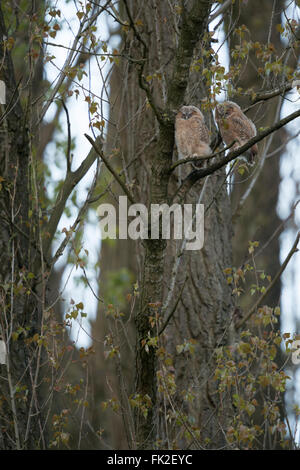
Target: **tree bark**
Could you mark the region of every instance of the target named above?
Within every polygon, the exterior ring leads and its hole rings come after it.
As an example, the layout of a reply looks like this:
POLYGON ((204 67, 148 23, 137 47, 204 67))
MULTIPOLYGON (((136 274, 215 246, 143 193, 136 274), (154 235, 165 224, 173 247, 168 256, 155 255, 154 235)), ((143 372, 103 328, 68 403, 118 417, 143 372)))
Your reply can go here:
POLYGON ((6 86, 6 106, 1 105, 1 132, 0 136, 1 170, 3 177, 3 186, 0 193, 1 203, 0 231, 1 273, 1 307, 3 314, 1 321, 1 330, 2 338, 9 347, 6 364, 1 367, 1 375, 8 379, 0 382, 3 405, 0 416, 1 436, 0 445, 2 449, 12 449, 31 448, 36 446, 40 435, 38 410, 34 407, 29 413, 31 399, 36 399, 36 390, 32 390, 32 378, 30 374, 35 370, 35 358, 32 362, 30 346, 26 345, 25 335, 35 330, 40 320, 40 311, 36 304, 32 302, 32 298, 25 295, 23 287, 17 296, 13 292, 17 284, 22 285, 22 274, 28 273, 33 260, 35 251, 29 242, 31 233, 28 221, 29 205, 29 177, 30 154, 28 130, 28 123, 21 104, 12 61, 9 51, 5 51, 4 38, 8 38, 4 20, 3 13, 0 6, 0 32, 1 40, 0 44, 1 78, 6 86), (36 417, 31 419, 30 434, 27 429, 29 415, 34 410, 36 417), (19 329, 23 332, 12 342, 12 333, 19 329))

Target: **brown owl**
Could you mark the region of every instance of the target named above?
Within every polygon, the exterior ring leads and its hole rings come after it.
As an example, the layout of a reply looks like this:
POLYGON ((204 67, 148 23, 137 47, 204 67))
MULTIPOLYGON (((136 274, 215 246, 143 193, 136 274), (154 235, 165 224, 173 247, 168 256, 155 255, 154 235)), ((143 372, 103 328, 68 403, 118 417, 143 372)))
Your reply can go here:
MULTIPOLYGON (((256 128, 253 122, 248 118, 244 114, 236 103, 230 101, 226 101, 216 106, 215 117, 223 140, 226 145, 230 145, 235 139, 235 143, 232 149, 236 149, 245 144, 250 139, 256 135, 256 128)), ((258 148, 255 143, 246 153, 249 164, 254 164, 254 158, 258 152, 258 148)))
POLYGON ((175 125, 175 138, 179 156, 181 158, 185 158, 197 156, 204 158, 212 153, 209 144, 209 132, 205 124, 202 112, 196 106, 182 106, 176 116, 175 125))

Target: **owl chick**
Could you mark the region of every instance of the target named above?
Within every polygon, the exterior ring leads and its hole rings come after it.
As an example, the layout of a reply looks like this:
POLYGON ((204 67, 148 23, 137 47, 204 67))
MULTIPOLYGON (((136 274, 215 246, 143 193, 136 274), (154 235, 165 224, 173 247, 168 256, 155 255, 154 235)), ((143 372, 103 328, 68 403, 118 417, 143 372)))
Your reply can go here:
POLYGON ((202 157, 208 156, 211 152, 209 144, 209 131, 205 124, 202 112, 196 106, 182 106, 176 116, 175 125, 175 139, 180 159, 181 158, 185 158, 197 156, 202 157))
MULTIPOLYGON (((236 149, 245 144, 250 139, 256 135, 256 128, 253 122, 248 118, 244 114, 236 103, 230 101, 226 101, 216 106, 215 117, 223 140, 226 145, 230 145, 234 141, 233 149, 236 149)), ((255 143, 246 153, 249 164, 254 164, 254 158, 258 152, 258 148, 255 143)))

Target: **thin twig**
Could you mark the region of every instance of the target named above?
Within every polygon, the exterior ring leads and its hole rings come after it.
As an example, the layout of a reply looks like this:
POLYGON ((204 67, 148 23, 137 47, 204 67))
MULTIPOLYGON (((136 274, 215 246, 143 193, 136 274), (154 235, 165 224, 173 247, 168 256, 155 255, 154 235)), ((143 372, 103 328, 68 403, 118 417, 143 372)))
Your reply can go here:
POLYGON ((68 137, 67 142, 67 150, 66 154, 67 164, 67 172, 69 173, 71 170, 71 127, 70 123, 69 114, 67 107, 65 104, 64 100, 61 100, 63 108, 64 108, 66 114, 67 124, 67 133, 68 137))

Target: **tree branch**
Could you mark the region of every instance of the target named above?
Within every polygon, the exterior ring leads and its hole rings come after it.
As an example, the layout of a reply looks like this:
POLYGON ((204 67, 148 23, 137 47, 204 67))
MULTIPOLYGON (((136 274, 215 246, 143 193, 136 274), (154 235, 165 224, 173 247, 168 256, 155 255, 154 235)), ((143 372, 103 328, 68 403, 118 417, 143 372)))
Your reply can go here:
POLYGON ((218 16, 224 13, 232 4, 232 0, 226 0, 216 11, 216 12, 212 14, 209 18, 209 23, 210 23, 215 20, 218 16))
POLYGON ((84 135, 91 144, 96 153, 100 156, 104 163, 107 168, 114 177, 121 187, 127 196, 131 203, 135 203, 133 196, 130 192, 125 184, 104 155, 101 148, 100 150, 97 145, 97 144, 89 135, 85 134, 84 135))
POLYGON ((295 119, 300 116, 300 110, 298 110, 286 117, 280 120, 274 125, 259 133, 245 144, 237 149, 232 151, 225 157, 219 161, 204 169, 196 170, 189 174, 185 179, 175 194, 172 198, 172 200, 179 198, 188 191, 189 191, 194 184, 199 180, 203 178, 208 175, 212 174, 223 167, 227 164, 234 160, 241 155, 251 148, 254 144, 258 143, 266 137, 295 119))
POLYGON ((98 4, 93 11, 96 11, 91 16, 86 18, 81 22, 77 33, 75 37, 66 59, 63 66, 57 82, 52 92, 50 98, 46 102, 42 109, 39 118, 37 125, 42 121, 45 115, 56 96, 67 75, 68 69, 71 65, 74 57, 74 53, 77 49, 77 46, 82 36, 87 29, 91 27, 98 17, 105 9, 107 7, 111 0, 108 0, 105 5, 101 8, 98 4))
POLYGON ((178 160, 171 166, 170 171, 171 173, 178 166, 186 163, 195 162, 201 162, 209 160, 216 157, 220 155, 224 152, 232 147, 236 141, 234 140, 230 145, 226 147, 221 150, 210 155, 204 157, 200 156, 189 157, 184 159, 180 159, 178 160))
POLYGON ((295 253, 299 251, 297 247, 300 237, 300 232, 298 232, 297 236, 293 245, 291 249, 281 267, 275 276, 273 280, 269 285, 264 292, 253 306, 245 315, 236 325, 236 329, 238 329, 242 327, 250 317, 254 314, 256 310, 259 306, 280 277, 286 268, 290 260, 295 253))
POLYGON ((164 120, 163 115, 161 110, 155 102, 153 95, 149 86, 145 79, 143 74, 145 65, 148 59, 148 47, 144 40, 137 29, 133 19, 128 5, 127 0, 123 0, 130 26, 132 29, 135 37, 139 41, 143 48, 142 59, 136 62, 139 68, 138 77, 140 88, 144 90, 150 105, 157 119, 160 124, 164 124, 164 120))
POLYGON ((278 96, 279 95, 283 95, 287 92, 293 89, 293 87, 294 79, 293 81, 287 82, 282 85, 281 86, 274 89, 257 93, 255 95, 251 100, 251 105, 244 109, 243 112, 245 113, 250 110, 253 106, 264 101, 266 101, 273 98, 278 96))
POLYGON ((68 134, 67 143, 67 150, 66 154, 67 164, 67 172, 69 173, 71 170, 71 127, 70 122, 68 109, 63 100, 61 100, 63 108, 64 108, 66 114, 67 124, 67 136, 68 134))
POLYGON ((93 164, 98 157, 98 153, 92 148, 86 158, 75 172, 70 171, 68 172, 62 188, 61 189, 58 195, 48 223, 45 229, 43 247, 43 251, 47 257, 49 256, 49 252, 51 245, 53 239, 58 225, 62 215, 67 201, 74 188, 81 180, 86 174, 93 164))
POLYGON ((72 235, 82 220, 86 212, 88 207, 94 200, 93 195, 96 185, 99 172, 99 165, 97 165, 97 170, 94 176, 94 179, 86 198, 84 203, 80 209, 76 219, 70 229, 66 231, 66 235, 53 257, 51 261, 52 267, 63 253, 72 235))

